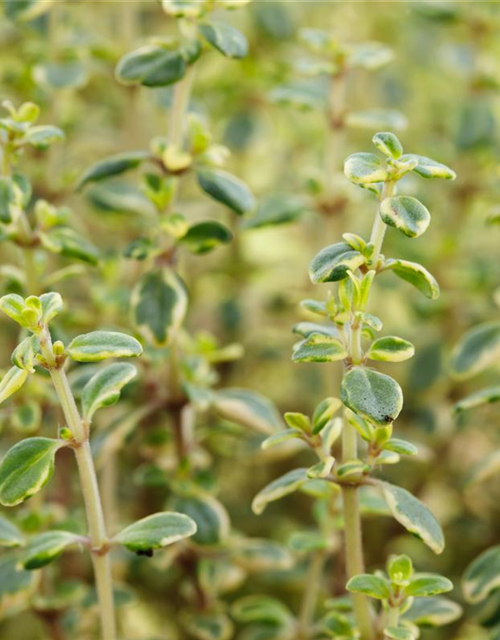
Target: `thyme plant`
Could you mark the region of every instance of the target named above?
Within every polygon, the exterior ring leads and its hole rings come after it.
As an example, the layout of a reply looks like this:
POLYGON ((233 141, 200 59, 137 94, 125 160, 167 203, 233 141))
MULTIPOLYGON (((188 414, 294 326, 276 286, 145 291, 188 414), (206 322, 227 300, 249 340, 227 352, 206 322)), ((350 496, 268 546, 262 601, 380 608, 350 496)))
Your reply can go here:
POLYGON ((61 530, 53 530, 32 538, 23 550, 21 564, 25 569, 37 569, 55 560, 66 548, 76 545, 87 547, 91 554, 101 615, 102 637, 106 640, 116 640, 116 631, 111 566, 109 552, 114 545, 120 544, 137 553, 146 554, 196 533, 196 525, 188 516, 171 512, 152 515, 132 524, 112 538, 108 538, 89 440, 91 420, 96 410, 117 402, 121 390, 137 373, 132 365, 114 364, 98 371, 86 384, 82 393, 81 412, 77 406, 64 369, 67 358, 77 362, 98 362, 111 358, 136 357, 142 354, 142 347, 135 338, 117 332, 97 331, 77 336, 66 346, 60 341, 52 342, 49 324, 63 308, 62 298, 56 292, 24 298, 14 293, 0 299, 0 309, 30 334, 21 341, 12 354, 13 366, 1 381, 1 399, 4 400, 17 391, 38 366, 48 371, 64 416, 65 424, 59 431, 56 438, 35 437, 23 440, 9 450, 0 463, 0 501, 4 506, 13 507, 20 504, 38 492, 50 479, 54 470, 54 462, 57 451, 63 447, 71 447, 75 454, 87 517, 88 537, 61 530))
MULTIPOLYGON (((336 295, 329 291, 326 300, 306 300, 302 303, 305 309, 324 318, 325 323, 304 323, 296 328, 304 337, 293 348, 293 362, 343 362, 344 370, 338 397, 327 398, 319 404, 312 417, 297 413, 284 414, 289 429, 265 441, 264 448, 291 439, 300 439, 317 454, 318 462, 309 468, 294 469, 265 487, 254 499, 253 510, 260 514, 270 502, 308 486, 312 479, 333 484, 341 492, 345 542, 346 588, 352 595, 352 617, 334 612, 318 623, 326 635, 345 637, 411 639, 419 637, 418 624, 425 616, 411 617, 414 596, 430 597, 450 590, 452 586, 448 579, 426 574, 414 574, 410 559, 404 556, 390 559, 387 576, 365 574, 360 507, 360 492, 376 489, 382 496, 394 518, 438 554, 444 550, 444 538, 439 524, 429 509, 407 490, 380 479, 378 474, 385 464, 394 464, 403 456, 417 454, 417 449, 412 443, 393 435, 393 424, 403 408, 403 392, 395 379, 372 368, 374 362, 401 362, 413 356, 415 347, 406 340, 396 336, 376 337, 383 327, 382 320, 369 312, 369 298, 375 277, 390 271, 432 300, 439 296, 439 287, 435 279, 422 265, 400 258, 388 258, 381 252, 387 227, 395 228, 409 238, 420 237, 429 227, 430 214, 425 205, 412 196, 397 194, 398 182, 411 171, 425 178, 455 179, 455 173, 443 164, 417 154, 404 154, 401 143, 394 134, 382 132, 373 136, 373 143, 386 159, 384 163, 373 153, 354 153, 345 161, 345 175, 353 183, 372 192, 378 201, 370 238, 366 240, 354 233, 344 233, 342 241, 324 248, 310 263, 309 274, 313 284, 339 282, 336 295), (374 613, 367 597, 379 599, 383 606, 374 613), (333 451, 337 440, 341 440, 340 458, 333 451)), ((304 637, 311 637, 317 627, 312 618, 317 603, 311 602, 305 619, 288 627, 289 638, 298 631, 304 637)), ((443 600, 448 616, 433 618, 436 624, 455 619, 457 606, 443 600)))
MULTIPOLYGON (((454 348, 451 357, 450 366, 452 375, 455 380, 463 383, 494 367, 498 359, 500 340, 500 321, 492 320, 468 330, 454 348)), ((488 611, 494 600, 499 581, 500 553, 500 545, 495 545, 481 553, 465 570, 462 582, 463 595, 468 603, 476 606, 475 618, 489 628, 489 637, 494 638, 498 633, 500 628, 494 619, 490 621, 491 616, 488 611)), ((500 401, 500 385, 482 387, 458 401, 455 405, 455 413, 462 418, 465 413, 486 405, 500 401)), ((498 474, 500 466, 500 455, 498 450, 494 450, 484 460, 480 460, 470 472, 465 480, 467 490, 483 485, 498 474)), ((494 213, 489 220, 492 224, 498 223, 498 216, 494 213)))

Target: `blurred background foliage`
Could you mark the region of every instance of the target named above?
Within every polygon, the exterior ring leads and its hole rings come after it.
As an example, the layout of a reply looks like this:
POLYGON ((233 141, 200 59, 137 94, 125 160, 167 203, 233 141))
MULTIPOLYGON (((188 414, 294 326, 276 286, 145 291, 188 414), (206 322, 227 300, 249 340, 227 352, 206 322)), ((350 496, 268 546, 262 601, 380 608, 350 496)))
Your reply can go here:
MULTIPOLYGON (((257 217, 231 218, 217 203, 200 198, 194 184, 184 183, 180 208, 190 219, 212 216, 232 226, 236 239, 207 256, 187 258, 182 269, 191 284, 187 325, 203 343, 241 343, 243 358, 216 365, 219 386, 247 387, 270 397, 281 411, 309 412, 339 385, 334 365, 292 365, 293 324, 313 320, 297 303, 313 294, 307 273, 308 261, 326 244, 336 242, 344 231, 367 235, 374 208, 370 195, 349 184, 342 174, 343 159, 354 150, 367 149, 376 130, 395 130, 405 147, 446 163, 458 172, 458 181, 443 186, 407 177, 408 191, 423 201, 434 216, 426 238, 410 241, 389 229, 385 252, 424 263, 441 284, 441 299, 430 303, 394 280, 382 278, 371 310, 384 318, 387 331, 413 341, 418 355, 395 373, 405 393, 405 408, 398 422, 399 433, 419 444, 420 456, 387 472, 387 477, 421 495, 444 526, 448 547, 437 559, 388 518, 366 518, 365 554, 369 569, 380 567, 389 553, 409 552, 418 567, 446 574, 457 584, 453 597, 461 603, 459 580, 468 562, 500 539, 498 478, 471 487, 466 481, 476 463, 499 446, 498 408, 492 405, 456 420, 451 407, 478 383, 454 383, 446 370, 450 349, 467 328, 497 316, 500 302, 500 229, 489 223, 499 196, 500 11, 496 2, 277 2, 258 0, 225 18, 247 34, 250 54, 243 60, 229 61, 214 52, 202 57, 190 108, 209 122, 214 138, 231 149, 230 169, 250 185, 259 202, 257 217), (303 29, 326 29, 345 47, 375 41, 388 49, 380 69, 358 65, 338 81, 335 70, 321 68, 321 57, 309 47, 303 29)), ((9 0, 3 3, 0 25, 0 95, 16 104, 30 100, 41 105, 42 121, 62 127, 67 139, 44 154, 28 153, 23 163, 37 197, 72 208, 72 225, 93 242, 102 258, 98 265, 77 266, 62 256, 39 257, 42 270, 69 269, 57 285, 68 305, 61 331, 69 335, 100 325, 133 331, 127 309, 130 289, 140 273, 140 263, 123 257, 123 250, 149 223, 151 212, 132 175, 76 193, 76 180, 90 164, 120 151, 147 148, 151 137, 165 134, 172 90, 124 87, 115 81, 114 70, 119 57, 151 36, 173 33, 175 25, 155 2, 108 2, 9 0)), ((209 413, 199 418, 195 435, 211 464, 199 464, 199 483, 215 489, 231 520, 233 543, 222 554, 228 564, 219 576, 221 600, 230 604, 238 596, 260 592, 281 598, 296 612, 304 589, 304 558, 287 545, 292 531, 314 528, 315 514, 312 498, 299 494, 272 505, 261 519, 250 512, 251 498, 270 480, 301 462, 301 453, 261 453, 253 433, 209 413), (238 538, 267 538, 279 543, 282 555, 257 568, 248 560, 229 565, 238 538)), ((118 557, 116 576, 130 588, 123 592, 122 624, 128 639, 204 637, 181 622, 195 587, 202 602, 218 580, 203 575, 190 584, 159 555, 153 559, 118 557)), ((47 570, 35 601, 9 595, 6 583, 0 587, 0 635, 4 640, 59 638, 54 621, 61 616, 75 638, 93 638, 92 596, 84 588, 90 569, 75 553, 47 570), (63 585, 59 597, 52 585, 63 585), (50 604, 40 602, 50 591, 50 604)), ((141 423, 115 455, 119 479, 116 511, 138 517, 166 504, 170 492, 156 469, 168 470, 168 417, 141 423)), ((51 432, 58 421, 42 383, 34 381, 1 411, 3 451, 23 433, 51 432), (27 399, 43 409, 26 422, 19 414, 27 399)), ((15 518, 28 531, 75 517, 72 506, 80 500, 69 471, 59 468, 40 508, 21 507, 15 518)), ((496 596, 478 611, 465 607, 465 618, 438 631, 424 631, 423 638, 473 640, 487 638, 485 628, 500 619, 500 600, 496 596)), ((3 242, 0 275, 1 294, 20 289, 15 248, 3 242)), ((343 591, 340 538, 333 541, 324 584, 325 598, 343 591)), ((3 319, 0 337, 4 368, 16 339, 11 323, 3 319)), ((207 564, 225 548, 222 538, 203 547, 207 564)), ((98 430, 112 423, 114 408, 98 420, 98 430)), ((129 403, 145 401, 131 389, 129 403)))

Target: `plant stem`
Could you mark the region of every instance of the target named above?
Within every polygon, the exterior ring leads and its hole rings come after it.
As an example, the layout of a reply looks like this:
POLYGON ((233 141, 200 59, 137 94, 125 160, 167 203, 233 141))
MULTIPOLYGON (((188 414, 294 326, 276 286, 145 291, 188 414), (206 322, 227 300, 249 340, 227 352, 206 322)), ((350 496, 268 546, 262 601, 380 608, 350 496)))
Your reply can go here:
POLYGON ((397 627, 399 623, 399 607, 390 607, 388 612, 387 619, 387 626, 390 627, 397 627))
POLYGON ((23 248, 23 254, 26 285, 26 293, 29 295, 38 295, 39 291, 38 279, 36 269, 34 250, 29 248, 23 248))
POLYGON ((169 144, 180 147, 183 139, 184 121, 188 106, 194 77, 195 65, 190 65, 184 77, 175 85, 173 99, 172 108, 170 114, 168 132, 168 138, 169 144))
MULTIPOLYGON (((342 491, 345 534, 345 547, 347 575, 348 579, 356 575, 364 573, 364 566, 361 524, 359 505, 359 487, 343 486, 342 491)), ((356 623, 360 633, 360 640, 374 640, 372 620, 368 600, 363 594, 352 593, 356 623)), ((355 459, 357 455, 357 434, 353 427, 349 424, 344 415, 344 426, 342 434, 342 457, 344 462, 355 459)))
POLYGON ((107 546, 107 536, 98 484, 93 460, 89 442, 88 425, 84 423, 80 415, 64 369, 57 367, 53 353, 50 334, 47 328, 40 338, 40 342, 42 353, 47 362, 54 387, 61 405, 68 428, 72 431, 75 443, 74 448, 80 479, 80 485, 84 500, 88 524, 96 586, 100 608, 102 635, 103 640, 116 640, 116 629, 110 557, 107 546))
MULTIPOLYGON (((374 251, 371 258, 373 264, 376 265, 380 254, 387 226, 383 221, 378 210, 377 210, 371 234, 370 241, 374 246, 374 251)), ((392 196, 394 192, 395 183, 391 181, 387 181, 384 185, 380 200, 380 202, 387 198, 392 196)))
POLYGON ((321 586, 325 557, 325 553, 322 549, 315 552, 310 561, 306 579, 306 583, 299 615, 299 637, 305 640, 309 638, 311 624, 314 617, 319 592, 321 586))

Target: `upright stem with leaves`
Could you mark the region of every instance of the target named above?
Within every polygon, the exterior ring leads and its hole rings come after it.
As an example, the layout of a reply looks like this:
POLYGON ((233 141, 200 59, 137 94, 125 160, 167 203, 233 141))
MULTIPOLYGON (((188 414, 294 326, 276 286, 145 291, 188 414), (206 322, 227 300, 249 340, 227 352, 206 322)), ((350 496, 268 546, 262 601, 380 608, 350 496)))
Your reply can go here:
MULTIPOLYGON (((344 169, 346 177, 353 183, 374 193, 379 199, 369 242, 354 233, 344 233, 342 241, 326 247, 310 263, 309 274, 313 283, 339 283, 336 296, 330 292, 326 300, 304 300, 302 306, 307 310, 324 318, 325 324, 304 323, 303 339, 293 347, 293 362, 343 362, 343 375, 338 398, 328 398, 318 405, 312 417, 297 413, 285 414, 289 429, 263 443, 266 448, 287 439, 300 439, 316 452, 320 462, 307 469, 296 469, 277 479, 256 496, 252 508, 260 514, 268 503, 320 479, 339 488, 342 496, 347 589, 352 595, 352 616, 333 612, 321 621, 334 633, 369 640, 419 637, 414 618, 402 616, 411 609, 412 597, 434 595, 448 591, 453 587, 447 579, 429 574, 424 577, 414 574, 410 559, 405 556, 391 558, 387 566, 388 576, 365 574, 361 513, 362 504, 371 492, 378 491, 384 499, 394 518, 438 554, 444 549, 444 538, 438 522, 425 505, 405 489, 379 479, 378 472, 386 464, 394 464, 403 455, 415 455, 418 451, 412 443, 393 436, 393 425, 403 406, 402 390, 395 379, 372 368, 368 362, 401 362, 413 356, 414 348, 410 342, 397 336, 375 337, 382 328, 382 320, 367 310, 374 278, 389 271, 411 284, 428 298, 436 299, 440 289, 432 275, 421 265, 402 259, 387 258, 381 253, 387 227, 393 227, 411 239, 422 235, 430 224, 430 214, 426 207, 414 197, 397 194, 396 185, 407 173, 414 172, 425 178, 455 179, 455 173, 443 164, 422 156, 403 153, 402 145, 393 133, 380 132, 373 137, 373 143, 385 156, 385 164, 373 153, 356 153, 347 158, 344 169), (381 600, 382 608, 374 612, 367 597, 381 600), (336 456, 334 445, 339 438, 341 442, 340 461, 336 456), (343 404, 343 417, 335 416, 343 404)), ((308 637, 312 637, 315 627, 311 624, 308 637)))

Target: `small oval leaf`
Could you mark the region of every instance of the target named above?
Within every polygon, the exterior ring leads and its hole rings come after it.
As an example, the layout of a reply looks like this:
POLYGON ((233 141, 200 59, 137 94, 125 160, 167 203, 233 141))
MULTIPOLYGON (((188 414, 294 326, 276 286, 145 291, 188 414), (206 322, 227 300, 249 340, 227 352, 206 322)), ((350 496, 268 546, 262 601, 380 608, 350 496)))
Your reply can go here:
POLYGON ((457 379, 463 380, 471 377, 482 371, 497 362, 500 355, 500 322, 495 321, 482 324, 468 331, 456 346, 453 351, 451 357, 450 365, 453 376, 457 379))
POLYGON ((57 530, 45 532, 32 538, 21 554, 20 565, 23 569, 28 570, 38 569, 50 563, 60 556, 64 550, 68 547, 82 542, 82 537, 67 531, 57 530))
POLYGON ((90 421, 95 411, 102 407, 110 406, 116 403, 120 396, 121 389, 125 386, 137 375, 137 371, 136 367, 128 363, 114 363, 99 371, 88 381, 83 390, 81 398, 83 415, 85 419, 90 421))
POLYGON ((386 198, 381 202, 380 209, 380 215, 384 223, 397 229, 410 238, 414 238, 423 234, 427 229, 430 223, 431 217, 428 210, 418 199, 408 196, 394 196, 396 197, 386 198))
POLYGON ((480 554, 467 568, 464 574, 462 584, 463 591, 466 601, 472 604, 476 604, 487 598, 489 594, 500 586, 500 546, 495 546, 480 554))
POLYGON ((345 359, 348 355, 346 348, 338 338, 324 335, 319 333, 313 333, 304 340, 299 342, 294 345, 292 359, 295 362, 331 362, 345 359))
POLYGON ((136 552, 147 552, 167 546, 187 537, 192 536, 196 531, 196 525, 193 520, 186 515, 174 512, 160 512, 146 517, 130 525, 124 529, 113 538, 113 541, 122 545, 131 551, 136 552))
POLYGON ((391 594, 390 585, 386 579, 378 576, 367 574, 363 574, 352 577, 345 586, 347 590, 353 593, 360 593, 376 599, 385 600, 389 598, 391 594))
POLYGON ((394 362, 401 362, 414 356, 415 351, 414 346, 406 340, 395 336, 387 336, 375 340, 371 345, 367 355, 369 359, 377 361, 394 362))
POLYGON ((394 518, 411 533, 420 539, 438 555, 443 551, 445 543, 443 533, 437 520, 428 507, 406 490, 386 482, 379 482, 377 483, 381 490, 389 508, 394 518))
POLYGON ((186 74, 186 63, 181 51, 173 51, 157 45, 147 45, 128 53, 120 60, 116 68, 116 79, 123 84, 141 84, 148 87, 160 87, 172 84, 181 79, 186 74))
POLYGON ((21 388, 28 376, 28 371, 24 369, 21 369, 14 365, 3 377, 0 383, 0 403, 4 401, 21 388))
POLYGON ((347 178, 355 184, 362 185, 386 181, 387 175, 387 171, 382 165, 380 159, 372 153, 361 152, 350 155, 346 160, 344 164, 344 172, 347 178))
POLYGON ((410 160, 414 160, 418 163, 414 169, 414 171, 424 178, 442 178, 452 180, 456 179, 456 173, 451 169, 445 165, 429 158, 416 154, 406 154, 400 157, 400 162, 405 162, 410 160))
POLYGON ((67 348, 67 350, 71 358, 79 362, 96 362, 111 358, 128 357, 136 357, 141 355, 143 350, 141 345, 135 338, 123 333, 107 331, 96 331, 76 336, 67 348))
POLYGON ((218 21, 208 21, 199 25, 199 30, 203 37, 217 50, 227 57, 239 59, 245 57, 248 52, 248 44, 244 35, 237 29, 226 23, 218 21))
POLYGON ((225 205, 238 214, 241 215, 254 209, 256 203, 253 195, 245 183, 239 179, 225 171, 217 169, 202 169, 197 172, 198 182, 202 190, 215 200, 225 205))
POLYGON ((346 278, 349 270, 354 272, 366 262, 366 258, 358 251, 353 250, 349 244, 345 243, 337 243, 324 248, 316 255, 311 262, 309 268, 309 275, 312 282, 316 284, 321 283, 338 281, 346 278))
POLYGON ((53 473, 55 455, 57 451, 64 444, 57 440, 40 437, 24 439, 9 450, 0 463, 0 503, 5 506, 15 506, 23 502, 39 491, 49 480, 53 473))
POLYGON ((171 337, 181 326, 186 314, 188 305, 188 297, 186 288, 180 277, 171 268, 162 268, 146 273, 134 289, 131 298, 131 305, 133 321, 139 333, 149 342, 158 347, 167 345, 171 337))
POLYGON ((253 512, 257 515, 261 515, 269 503, 279 499, 294 492, 302 486, 308 479, 308 469, 304 468, 297 468, 285 474, 279 478, 273 481, 258 493, 253 500, 252 505, 253 512))
POLYGON ((440 293, 439 286, 435 278, 420 264, 400 259, 387 259, 382 270, 389 270, 394 271, 395 275, 411 284, 427 297, 433 300, 437 299, 440 293))
POLYGON ((399 384, 392 378, 379 372, 363 367, 352 367, 344 376, 341 386, 341 398, 345 406, 360 416, 377 424, 382 425, 392 422, 398 417, 403 405, 403 395, 399 384))

